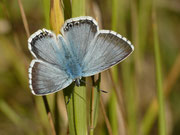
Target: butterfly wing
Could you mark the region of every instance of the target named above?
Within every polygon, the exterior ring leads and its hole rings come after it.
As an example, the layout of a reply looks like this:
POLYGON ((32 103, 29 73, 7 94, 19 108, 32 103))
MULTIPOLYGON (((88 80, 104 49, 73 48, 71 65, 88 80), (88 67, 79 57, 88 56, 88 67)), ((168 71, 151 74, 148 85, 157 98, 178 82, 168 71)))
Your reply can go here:
POLYGON ((69 47, 69 50, 71 50, 73 54, 73 55, 79 63, 81 66, 81 63, 85 55, 89 49, 88 48, 90 44, 94 38, 97 33, 98 29, 99 29, 97 23, 92 17, 84 16, 83 17, 79 17, 70 19, 65 22, 61 30, 61 32, 69 47))
POLYGON ((61 90, 66 87, 72 83, 72 79, 67 75, 65 71, 61 70, 55 66, 52 65, 46 62, 44 62, 40 60, 32 60, 32 61, 29 68, 29 81, 30 89, 31 89, 33 94, 38 95, 47 95, 47 94, 56 92, 59 90, 61 90))
POLYGON ((82 65, 83 70, 82 73, 84 77, 93 75, 103 71, 120 62, 130 55, 134 49, 133 45, 131 45, 130 41, 129 41, 125 38, 115 32, 107 30, 100 30, 89 46, 88 50, 83 60, 82 65))

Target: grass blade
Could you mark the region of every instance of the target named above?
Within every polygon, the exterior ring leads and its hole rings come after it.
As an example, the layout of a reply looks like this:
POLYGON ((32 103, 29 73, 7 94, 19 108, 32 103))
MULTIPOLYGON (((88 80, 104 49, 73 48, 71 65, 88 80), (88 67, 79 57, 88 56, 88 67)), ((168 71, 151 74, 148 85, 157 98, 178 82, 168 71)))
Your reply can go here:
POLYGON ((85 0, 72 0, 72 17, 83 16, 86 14, 85 7, 85 0))
MULTIPOLYGON (((119 109, 119 125, 119 134, 122 135, 126 135, 126 130, 124 114, 124 109, 123 105, 122 94, 120 90, 116 87, 119 85, 118 68, 118 66, 116 66, 109 70, 110 76, 113 86, 113 92, 111 96, 110 105, 109 103, 110 107, 114 107, 111 109, 110 109, 110 120, 112 127, 113 135, 118 134, 118 127, 117 129, 118 120, 116 111, 117 107, 117 103, 118 101, 119 109)), ((118 0, 113 0, 112 3, 112 30, 117 31, 118 25, 119 6, 120 1, 118 0)))
POLYGON ((112 129, 108 118, 106 113, 105 109, 102 98, 100 98, 100 105, 102 113, 104 117, 107 128, 108 132, 109 135, 113 135, 112 129))
MULTIPOLYGON (((86 103, 86 87, 82 85, 79 87, 78 87, 73 84, 71 85, 63 91, 64 93, 66 103, 69 99, 69 96, 71 96, 70 102, 68 103, 66 107, 67 107, 68 118, 69 122, 69 133, 72 135, 87 135, 87 120, 86 103)), ((75 17, 85 15, 85 0, 73 0, 72 3, 72 17, 75 17)), ((65 9, 67 8, 65 7, 64 7, 65 9)))
POLYGON ((132 75, 132 71, 130 69, 131 65, 130 61, 128 61, 129 59, 125 61, 122 65, 123 84, 125 91, 125 98, 127 110, 127 114, 128 126, 127 131, 128 129, 128 134, 131 135, 131 134, 136 135, 137 133, 137 110, 136 106, 137 108, 136 99, 136 93, 134 89, 134 83, 132 75))
POLYGON ((48 0, 43 0, 44 13, 45 21, 45 25, 48 30, 50 27, 50 19, 48 18, 50 18, 49 14, 50 8, 50 1, 48 0))
MULTIPOLYGON (((132 60, 130 57, 125 61, 124 61, 121 63, 122 71, 121 70, 122 76, 122 84, 124 89, 125 99, 124 97, 125 101, 127 110, 127 124, 128 122, 127 129, 127 134, 132 135, 132 134, 135 135, 137 134, 137 107, 136 94, 137 96, 134 86, 134 71, 131 70, 132 64, 132 60)), ((130 4, 129 1, 121 0, 120 2, 119 0, 119 5, 121 5, 119 8, 119 14, 121 14, 117 17, 119 17, 118 21, 119 19, 118 25, 119 23, 119 27, 118 27, 120 31, 119 31, 123 36, 127 36, 127 26, 126 26, 128 18, 127 18, 126 14, 128 11, 126 7, 126 6, 130 4)))
POLYGON ((159 112, 159 135, 166 135, 166 131, 165 118, 164 97, 162 85, 162 76, 161 65, 160 54, 160 50, 158 38, 158 32, 156 16, 156 12, 155 1, 154 2, 152 14, 153 24, 153 28, 154 44, 155 59, 156 73, 156 81, 158 98, 159 112))
POLYGON ((30 35, 29 27, 28 24, 26 16, 24 10, 21 0, 18 0, 18 2, 21 14, 24 26, 26 33, 27 37, 31 36, 30 35))
MULTIPOLYGON (((145 115, 143 120, 142 121, 141 127, 142 133, 144 135, 148 135, 152 126, 154 123, 156 119, 158 111, 158 105, 157 100, 158 99, 154 98, 147 111, 145 115)), ((177 80, 180 74, 180 54, 179 54, 176 59, 173 66, 172 67, 163 84, 163 88, 165 96, 166 97, 168 96, 172 89, 172 88, 177 80)))
POLYGON ((1 100, 0 101, 0 109, 12 122, 16 125, 20 127, 22 126, 21 121, 21 119, 18 115, 5 101, 1 100))
POLYGON ((71 18, 72 16, 72 12, 71 1, 69 0, 63 0, 64 6, 64 18, 65 20, 71 18))
POLYGON ((87 133, 87 124, 86 101, 86 90, 85 86, 82 86, 78 87, 74 85, 74 82, 73 84, 63 90, 65 98, 66 104, 69 99, 70 96, 71 98, 68 104, 66 105, 67 109, 69 124, 69 131, 70 135, 86 135, 87 133))
MULTIPOLYGON (((112 129, 112 134, 114 135, 118 135, 118 127, 121 128, 120 130, 121 131, 123 130, 121 130, 122 128, 121 125, 118 125, 117 109, 117 101, 116 97, 115 92, 112 92, 109 100, 108 107, 108 111, 109 119, 112 129)), ((119 133, 121 134, 123 132, 119 133)))

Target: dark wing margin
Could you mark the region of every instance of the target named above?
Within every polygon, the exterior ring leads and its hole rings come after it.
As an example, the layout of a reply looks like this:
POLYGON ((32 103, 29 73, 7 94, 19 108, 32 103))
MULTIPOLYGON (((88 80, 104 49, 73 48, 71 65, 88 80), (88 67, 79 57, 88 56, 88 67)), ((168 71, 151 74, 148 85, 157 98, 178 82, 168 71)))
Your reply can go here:
POLYGON ((83 60, 83 66, 82 64, 83 71, 83 75, 84 77, 93 75, 103 71, 111 67, 112 66, 117 64, 126 58, 133 52, 134 48, 130 41, 123 37, 119 34, 113 31, 105 30, 100 30, 96 37, 95 38, 90 45, 88 52, 85 56, 83 60))

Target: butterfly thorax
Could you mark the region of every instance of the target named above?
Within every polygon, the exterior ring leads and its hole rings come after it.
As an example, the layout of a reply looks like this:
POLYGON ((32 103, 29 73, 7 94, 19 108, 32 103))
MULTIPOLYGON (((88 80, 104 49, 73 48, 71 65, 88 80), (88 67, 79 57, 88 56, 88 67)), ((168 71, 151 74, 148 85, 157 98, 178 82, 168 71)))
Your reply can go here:
POLYGON ((82 72, 81 67, 76 61, 72 60, 73 61, 69 61, 66 66, 67 72, 67 73, 70 77, 72 80, 79 80, 76 78, 81 78, 81 76, 82 72))

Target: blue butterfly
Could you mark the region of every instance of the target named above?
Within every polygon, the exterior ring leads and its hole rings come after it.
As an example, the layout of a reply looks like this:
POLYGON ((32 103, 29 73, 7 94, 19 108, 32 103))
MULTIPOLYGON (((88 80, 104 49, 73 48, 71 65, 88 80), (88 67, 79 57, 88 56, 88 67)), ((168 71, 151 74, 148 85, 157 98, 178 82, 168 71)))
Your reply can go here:
POLYGON ((68 86, 74 81, 77 86, 80 86, 80 80, 82 77, 86 77, 94 75, 108 69, 112 66, 117 64, 123 60, 133 52, 134 48, 130 41, 113 31, 107 30, 99 30, 98 24, 92 17, 86 16, 81 16, 83 17, 72 18, 66 21, 63 26, 61 30, 62 35, 56 35, 52 32, 45 29, 39 30, 30 36, 28 40, 28 47, 30 51, 35 58, 31 63, 29 69, 29 84, 33 94, 38 95, 45 95, 56 92, 63 89, 68 86))

